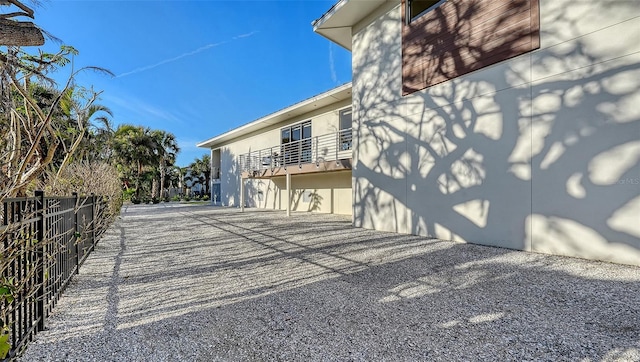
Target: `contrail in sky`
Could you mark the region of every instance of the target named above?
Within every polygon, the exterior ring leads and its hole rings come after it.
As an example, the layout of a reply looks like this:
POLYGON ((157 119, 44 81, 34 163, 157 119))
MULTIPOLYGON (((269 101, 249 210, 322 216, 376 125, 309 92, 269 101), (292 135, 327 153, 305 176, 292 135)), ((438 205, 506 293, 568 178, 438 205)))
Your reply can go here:
POLYGON ((259 32, 257 31, 252 31, 252 32, 244 34, 239 35, 232 38, 233 39, 245 38, 253 35, 259 32))
POLYGON ((197 54, 204 51, 230 42, 231 41, 251 36, 258 31, 254 31, 249 33, 236 36, 229 40, 224 41, 216 43, 209 44, 192 51, 184 53, 175 57, 163 60, 157 63, 137 68, 131 71, 120 74, 115 77, 118 78, 138 73, 152 69, 162 65, 176 61, 181 59, 187 57, 197 54))
POLYGON ((337 84, 338 83, 337 76, 335 68, 333 50, 333 43, 329 42, 329 61, 331 78, 333 82, 337 84))

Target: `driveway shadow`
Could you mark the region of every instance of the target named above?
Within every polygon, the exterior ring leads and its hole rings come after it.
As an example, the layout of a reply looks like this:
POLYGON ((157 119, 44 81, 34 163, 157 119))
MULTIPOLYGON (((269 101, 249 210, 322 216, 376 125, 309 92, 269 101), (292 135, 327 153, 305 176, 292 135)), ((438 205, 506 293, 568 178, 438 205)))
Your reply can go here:
POLYGON ((129 209, 102 240, 56 308, 46 331, 28 348, 22 360, 289 360, 634 360, 640 358, 640 269, 635 267, 529 253, 353 228, 346 218, 332 215, 296 214, 290 220, 273 211, 240 212, 234 209, 199 207, 129 209))

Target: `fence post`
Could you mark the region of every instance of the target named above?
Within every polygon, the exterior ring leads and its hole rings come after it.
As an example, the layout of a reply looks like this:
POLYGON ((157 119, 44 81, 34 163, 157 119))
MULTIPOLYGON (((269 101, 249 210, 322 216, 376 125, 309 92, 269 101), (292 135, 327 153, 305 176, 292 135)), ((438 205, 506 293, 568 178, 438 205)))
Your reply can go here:
POLYGON ((96 215, 96 198, 94 193, 91 193, 92 206, 91 207, 91 221, 92 229, 91 233, 92 237, 91 250, 92 252, 96 243, 95 231, 97 226, 96 215))
POLYGON ((76 274, 79 274, 80 262, 81 257, 80 254, 80 245, 78 235, 79 234, 78 229, 78 213, 79 209, 78 198, 78 192, 73 192, 72 194, 74 198, 74 236, 75 240, 76 258, 76 274))
POLYGON ((37 241, 39 252, 37 255, 39 255, 41 268, 37 274, 36 281, 38 285, 36 293, 36 312, 39 318, 37 327, 39 331, 44 330, 46 325, 45 321, 46 317, 46 278, 47 268, 46 261, 47 259, 45 241, 45 225, 46 227, 45 217, 46 209, 45 211, 44 191, 38 189, 35 193, 36 200, 37 234, 37 241))

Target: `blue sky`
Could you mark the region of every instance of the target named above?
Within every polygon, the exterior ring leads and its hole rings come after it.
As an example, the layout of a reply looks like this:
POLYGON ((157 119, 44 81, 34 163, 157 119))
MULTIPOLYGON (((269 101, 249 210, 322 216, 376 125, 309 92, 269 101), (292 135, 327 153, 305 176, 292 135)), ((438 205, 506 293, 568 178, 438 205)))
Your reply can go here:
MULTIPOLYGON (((333 5, 334 0, 312 0, 282 1, 49 1, 36 8, 35 23, 67 45, 75 47, 80 53, 74 60, 75 67, 97 66, 109 69, 116 77, 89 72, 80 75, 77 83, 103 91, 100 103, 112 109, 114 124, 128 123, 166 130, 175 134, 182 149, 177 164, 184 166, 208 151, 194 146, 199 142, 349 81, 351 77, 351 53, 312 32, 311 21, 319 17, 333 5)), ((48 41, 43 48, 48 51, 56 51, 62 44, 48 41)), ((62 80, 71 70, 66 68, 56 78, 62 80)))

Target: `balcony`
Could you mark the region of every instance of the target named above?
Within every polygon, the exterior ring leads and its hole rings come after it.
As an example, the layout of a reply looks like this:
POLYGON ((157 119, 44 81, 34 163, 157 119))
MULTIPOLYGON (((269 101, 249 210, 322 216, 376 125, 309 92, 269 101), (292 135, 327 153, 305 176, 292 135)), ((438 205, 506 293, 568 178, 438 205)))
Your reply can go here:
POLYGON ((284 175, 288 173, 293 174, 347 170, 351 169, 352 149, 352 133, 351 128, 334 133, 322 135, 247 153, 239 155, 239 165, 243 178, 266 178, 284 175))

